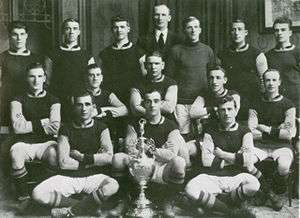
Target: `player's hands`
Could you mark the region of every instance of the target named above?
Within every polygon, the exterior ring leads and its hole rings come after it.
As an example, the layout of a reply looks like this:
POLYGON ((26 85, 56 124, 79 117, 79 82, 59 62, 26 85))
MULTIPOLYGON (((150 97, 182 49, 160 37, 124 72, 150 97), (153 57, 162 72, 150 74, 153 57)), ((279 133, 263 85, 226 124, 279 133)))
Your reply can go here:
POLYGON ((267 126, 263 124, 258 124, 257 127, 258 130, 262 132, 264 132, 270 134, 271 130, 271 127, 267 126))
POLYGON ((218 147, 216 147, 213 152, 213 154, 217 157, 222 158, 223 156, 223 150, 218 147))
POLYGON ((85 154, 83 154, 77 150, 71 150, 70 153, 70 157, 80 162, 83 161, 84 155, 85 154))

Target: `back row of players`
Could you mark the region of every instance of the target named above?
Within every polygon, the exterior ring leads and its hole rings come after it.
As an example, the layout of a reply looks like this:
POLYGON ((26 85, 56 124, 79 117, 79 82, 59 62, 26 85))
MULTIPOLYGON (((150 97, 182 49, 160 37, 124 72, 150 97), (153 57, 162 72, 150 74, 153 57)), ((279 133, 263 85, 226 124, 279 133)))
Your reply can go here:
POLYGON ((247 33, 244 22, 240 20, 232 22, 232 47, 218 57, 223 61, 221 67, 211 48, 198 41, 201 31, 199 19, 190 16, 183 21, 185 40, 181 40, 167 28, 171 18, 169 9, 164 5, 156 5, 154 9, 153 17, 155 29, 150 35, 140 38, 136 46, 128 40, 130 26, 128 21, 120 17, 112 18, 112 31, 116 41, 94 58, 78 46, 78 38, 80 33, 79 24, 76 20, 68 19, 63 23, 64 44, 46 58, 32 53, 26 48, 27 30, 23 23, 15 22, 9 27, 10 49, 1 54, 1 68, 2 96, 1 124, 5 126, 11 125, 14 133, 10 150, 12 169, 19 200, 23 203, 28 201, 30 195, 27 185, 28 175, 24 162, 36 159, 43 160, 53 167, 59 166, 59 175, 49 178, 37 186, 32 193, 32 198, 38 202, 56 207, 72 206, 52 211, 54 215, 73 215, 80 214, 84 205, 91 205, 93 201, 99 204, 119 190, 118 182, 112 178, 99 173, 99 167, 113 163, 114 169, 123 171, 129 163, 128 153, 136 153, 135 143, 139 134, 137 121, 142 115, 148 120, 145 131, 146 137, 154 139, 157 150, 152 151, 156 159, 152 180, 159 183, 181 183, 185 176, 185 167, 191 165, 190 155, 194 155, 201 150, 202 165, 209 168, 208 174, 201 174, 186 184, 185 192, 190 200, 197 202, 198 206, 206 209, 210 208, 231 215, 238 212, 230 210, 227 204, 214 196, 225 192, 235 203, 253 195, 261 188, 272 201, 274 209, 281 210, 282 203, 267 185, 263 176, 253 164, 270 157, 278 162, 278 170, 274 186, 277 192, 283 192, 293 157, 291 141, 296 132, 296 108, 292 102, 280 94, 279 88, 282 83, 284 93, 299 106, 299 50, 290 43, 291 23, 289 19, 279 18, 275 20, 274 25, 277 47, 264 54, 247 44, 245 40, 247 33), (203 127, 203 143, 192 131, 192 121, 207 118, 209 124, 197 123, 197 127, 203 127), (112 147, 110 131, 115 138, 125 137, 125 153, 113 153, 122 149, 112 147), (129 121, 126 133, 122 133, 124 120, 113 119, 128 115, 128 108, 133 118, 129 121), (71 201, 70 195, 83 192, 88 194, 83 200, 75 203, 71 201), (248 128, 236 123, 237 118, 242 121, 248 120, 248 128), (45 88, 47 81, 53 97, 45 88), (61 115, 65 123, 60 129, 61 115), (223 87, 228 81, 229 89, 223 87), (103 121, 108 124, 110 132, 103 121), (268 69, 267 65, 275 69, 268 69))

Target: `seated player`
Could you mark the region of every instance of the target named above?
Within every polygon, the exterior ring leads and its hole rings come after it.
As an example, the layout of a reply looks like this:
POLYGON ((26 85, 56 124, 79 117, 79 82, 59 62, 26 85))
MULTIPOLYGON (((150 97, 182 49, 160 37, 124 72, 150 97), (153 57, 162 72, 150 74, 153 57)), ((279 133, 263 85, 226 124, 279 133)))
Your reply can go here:
POLYGON ((178 92, 177 84, 174 80, 169 77, 162 74, 165 64, 160 53, 157 51, 153 51, 155 52, 150 53, 146 56, 145 67, 147 71, 146 77, 141 81, 137 81, 134 86, 131 90, 130 103, 131 110, 134 115, 139 116, 143 116, 146 114, 146 110, 142 103, 143 99, 142 96, 144 96, 146 90, 150 88, 155 88, 161 93, 162 97, 162 103, 161 112, 169 118, 174 118, 170 115, 174 112, 177 101, 177 90, 178 92))
POLYGON ((51 159, 49 155, 55 150, 52 146, 56 146, 56 142, 54 136, 57 135, 60 125, 61 118, 60 115, 60 108, 61 106, 57 98, 48 93, 43 87, 46 80, 46 75, 42 64, 38 63, 33 63, 28 66, 26 77, 26 80, 28 88, 24 94, 14 98, 11 103, 11 119, 12 125, 15 135, 15 142, 10 149, 10 153, 12 165, 12 175, 15 182, 18 199, 23 203, 27 201, 30 197, 27 183, 28 179, 28 174, 25 166, 25 162, 29 162, 35 160, 40 160, 48 162, 52 165, 56 164, 55 159, 51 159))
POLYGON ((32 195, 34 200, 42 204, 54 207, 51 212, 52 217, 71 217, 76 215, 80 215, 87 211, 95 209, 97 205, 101 205, 106 199, 117 192, 119 187, 117 181, 110 177, 103 174, 99 174, 99 166, 105 166, 111 164, 113 153, 113 148, 108 129, 105 124, 96 119, 92 119, 93 103, 92 98, 89 93, 83 92, 72 97, 73 105, 73 121, 61 127, 58 138, 58 160, 61 171, 59 175, 53 176, 39 184, 33 191, 32 195), (75 203, 72 200, 71 196, 80 193, 86 194, 84 198, 80 201, 75 203))
POLYGON ((122 137, 125 133, 122 134, 123 129, 126 128, 125 125, 122 125, 121 120, 117 120, 113 118, 123 117, 128 115, 128 110, 124 103, 120 101, 118 97, 113 93, 101 88, 101 85, 103 80, 103 76, 100 67, 96 64, 92 64, 88 65, 87 82, 87 89, 89 93, 93 96, 94 103, 96 108, 95 109, 95 115, 105 121, 109 127, 111 135, 112 133, 114 137, 122 137))
POLYGON ((195 203, 200 208, 223 213, 226 215, 234 217, 246 217, 246 214, 251 215, 249 211, 241 210, 232 210, 229 206, 237 205, 245 199, 254 195, 260 189, 260 184, 257 178, 250 174, 243 172, 242 168, 249 170, 254 168, 252 160, 254 146, 253 145, 253 138, 250 130, 236 122, 237 109, 236 104, 232 96, 228 95, 218 101, 217 108, 217 113, 219 117, 219 123, 208 127, 205 131, 203 142, 201 146, 202 154, 202 165, 207 168, 207 173, 201 173, 186 184, 185 191, 187 197, 195 203), (217 196, 222 197, 222 199, 217 198, 217 196))
MULTIPOLYGON (((151 181, 162 184, 169 183, 182 183, 185 176, 185 167, 186 165, 185 160, 177 155, 180 147, 186 143, 180 134, 176 124, 172 121, 161 115, 161 108, 163 104, 160 93, 156 90, 151 90, 149 91, 145 91, 143 105, 146 111, 145 117, 147 122, 145 126, 145 132, 144 136, 147 138, 153 138, 155 145, 155 149, 153 153, 155 160, 155 167, 151 181)), ((128 153, 134 153, 138 150, 135 146, 140 135, 138 119, 127 126, 127 135, 125 142, 127 147, 128 153)), ((121 171, 126 169, 131 159, 129 154, 121 153, 116 153, 113 158, 113 165, 114 169, 121 171)))
MULTIPOLYGON (((274 184, 272 185, 279 194, 286 190, 286 182, 293 159, 293 154, 291 140, 296 134, 295 120, 296 114, 296 110, 294 105, 291 101, 280 94, 279 89, 281 83, 280 72, 274 69, 269 69, 263 74, 263 78, 265 89, 265 93, 263 97, 257 101, 249 111, 249 116, 248 125, 253 134, 255 142, 255 153, 256 161, 261 161, 267 158, 271 158, 278 163, 278 168, 275 176, 274 177, 274 184)), ((273 209, 276 210, 280 210, 283 205, 279 198, 275 195, 273 191, 267 192, 271 200, 273 209)))

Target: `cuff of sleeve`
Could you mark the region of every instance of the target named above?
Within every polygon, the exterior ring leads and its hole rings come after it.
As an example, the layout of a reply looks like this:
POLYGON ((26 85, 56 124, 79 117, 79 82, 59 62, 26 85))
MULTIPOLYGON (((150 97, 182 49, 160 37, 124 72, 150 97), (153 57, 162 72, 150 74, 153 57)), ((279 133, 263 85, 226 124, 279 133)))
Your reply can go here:
POLYGON ((44 129, 40 120, 33 120, 32 122, 33 132, 39 134, 45 133, 44 130, 44 129))
POLYGON ((219 169, 221 166, 222 159, 221 159, 217 157, 216 157, 213 159, 212 166, 211 165, 212 169, 219 169))

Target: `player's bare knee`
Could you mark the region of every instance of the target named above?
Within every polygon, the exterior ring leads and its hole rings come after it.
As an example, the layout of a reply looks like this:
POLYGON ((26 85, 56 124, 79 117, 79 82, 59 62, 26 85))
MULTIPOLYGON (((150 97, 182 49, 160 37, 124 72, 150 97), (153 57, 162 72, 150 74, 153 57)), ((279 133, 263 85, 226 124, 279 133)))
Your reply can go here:
POLYGON ((189 181, 185 187, 184 191, 188 198, 195 200, 197 200, 199 196, 197 196, 197 192, 198 194, 201 187, 196 186, 194 183, 190 182, 189 181))
POLYGON ((45 191, 44 191, 38 186, 34 188, 32 192, 32 199, 37 202, 41 204, 47 205, 50 204, 50 193, 45 193, 45 191))
POLYGON ((107 177, 102 183, 100 187, 100 189, 101 189, 104 196, 102 197, 107 197, 111 196, 116 193, 117 193, 117 192, 119 188, 119 186, 118 182, 114 179, 110 177, 107 177))
POLYGON ((57 167, 58 165, 57 155, 56 148, 53 146, 49 146, 46 150, 43 155, 42 160, 46 162, 51 166, 53 167, 57 167))
POLYGON ((24 143, 17 143, 13 145, 10 150, 10 154, 13 166, 14 165, 17 165, 13 167, 15 168, 22 168, 24 165, 25 158, 24 149, 24 143))
POLYGON ((291 162, 293 161, 289 161, 288 158, 282 158, 282 160, 278 160, 278 171, 279 175, 284 176, 288 175, 290 170, 291 162))
POLYGON ((177 156, 172 159, 172 163, 174 172, 177 175, 182 178, 185 176, 185 172, 186 164, 185 160, 181 157, 177 156))
POLYGON ((246 175, 243 175, 244 180, 243 185, 243 189, 246 195, 251 196, 252 196, 259 190, 260 186, 260 184, 258 180, 255 176, 245 173, 242 173, 246 175))

